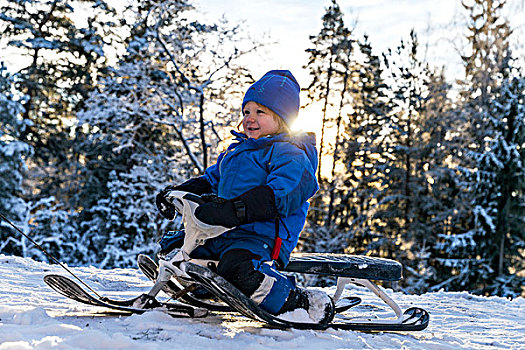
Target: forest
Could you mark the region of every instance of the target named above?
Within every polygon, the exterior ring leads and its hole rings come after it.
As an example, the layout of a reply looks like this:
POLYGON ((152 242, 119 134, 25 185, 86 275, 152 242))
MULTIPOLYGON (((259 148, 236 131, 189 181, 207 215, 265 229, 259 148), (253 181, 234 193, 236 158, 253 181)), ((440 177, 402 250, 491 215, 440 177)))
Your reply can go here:
MULTIPOLYGON (((0 63, 0 212, 61 261, 73 266, 92 265, 108 269, 134 266, 138 253, 155 255, 158 240, 164 232, 181 228, 180 218, 170 222, 162 218, 155 207, 155 195, 168 184, 176 184, 203 173, 231 140, 230 132, 240 122, 240 103, 246 87, 257 79, 243 64, 245 59, 267 45, 246 35, 240 25, 231 25, 225 20, 210 24, 198 20, 191 0, 141 0, 117 10, 103 0, 64 1, 6 0, 0 1, 0 45, 3 55, 11 49, 27 59, 27 64, 15 71, 0 63)), ((322 105, 322 127, 317 131, 320 191, 312 198, 308 220, 297 250, 369 255, 399 260, 404 266, 404 281, 395 287, 410 294, 443 290, 509 297, 525 296, 525 61, 511 50, 512 26, 501 13, 507 0, 474 0, 461 2, 465 16, 465 46, 460 57, 464 71, 462 78, 446 76, 444 67, 434 67, 425 60, 415 31, 406 34, 397 47, 378 53, 367 36, 357 37, 336 0, 332 0, 320 19, 321 31, 311 34, 305 67, 310 79, 304 90, 303 106, 322 105)), ((48 261, 48 257, 4 221, 0 221, 0 253, 48 261)), ((309 281, 322 286, 330 281, 309 281)))

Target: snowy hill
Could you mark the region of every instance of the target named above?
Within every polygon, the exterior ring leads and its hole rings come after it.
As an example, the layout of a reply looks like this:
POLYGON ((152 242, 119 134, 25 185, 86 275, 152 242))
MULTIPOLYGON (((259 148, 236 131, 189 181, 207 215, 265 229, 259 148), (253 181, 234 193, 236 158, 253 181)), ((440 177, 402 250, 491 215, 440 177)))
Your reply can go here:
MULTIPOLYGON (((240 316, 233 316, 229 314, 214 314, 204 319, 176 319, 158 312, 153 312, 143 315, 121 316, 109 315, 106 309, 84 305, 65 298, 50 289, 41 279, 48 273, 66 274, 59 266, 46 264, 23 258, 0 255, 0 350, 11 349, 248 349, 420 349, 525 349, 525 299, 519 298, 512 301, 497 297, 484 298, 464 293, 431 293, 420 296, 406 295, 389 291, 403 308, 416 305, 427 309, 431 316, 429 327, 425 331, 409 333, 367 333, 335 330, 319 331, 284 330, 272 329, 240 316)), ((80 267, 71 269, 102 295, 123 298, 130 298, 148 290, 151 284, 138 270, 130 269, 101 270, 93 267, 80 267)), ((363 304, 350 310, 356 315, 373 312, 383 305, 370 293, 358 287, 352 287, 344 293, 363 297, 363 304)))

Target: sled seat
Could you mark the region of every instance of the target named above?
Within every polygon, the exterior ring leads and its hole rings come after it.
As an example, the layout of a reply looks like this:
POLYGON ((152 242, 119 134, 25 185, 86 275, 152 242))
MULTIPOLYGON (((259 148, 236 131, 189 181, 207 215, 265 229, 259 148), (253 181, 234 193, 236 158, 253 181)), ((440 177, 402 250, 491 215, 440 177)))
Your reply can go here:
POLYGON ((392 260, 374 257, 341 254, 323 253, 292 253, 288 266, 284 267, 281 271, 342 277, 371 280, 396 281, 402 279, 402 266, 399 262, 392 260))
POLYGON ((403 322, 403 313, 400 307, 379 287, 371 280, 394 281, 399 281, 402 277, 402 266, 399 262, 387 259, 372 257, 342 254, 322 253, 296 253, 291 255, 290 263, 281 271, 333 276, 337 277, 337 288, 332 298, 336 303, 342 295, 345 288, 346 284, 351 283, 362 285, 370 290, 392 308, 396 315, 397 320, 384 320, 388 323, 391 322, 399 324, 403 322))

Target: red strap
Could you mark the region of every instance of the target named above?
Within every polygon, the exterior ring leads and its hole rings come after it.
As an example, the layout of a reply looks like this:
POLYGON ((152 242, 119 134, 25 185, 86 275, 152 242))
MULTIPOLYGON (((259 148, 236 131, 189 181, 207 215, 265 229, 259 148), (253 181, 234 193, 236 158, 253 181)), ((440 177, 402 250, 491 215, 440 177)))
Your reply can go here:
POLYGON ((272 251, 271 258, 273 260, 277 260, 279 256, 281 247, 282 240, 280 237, 276 237, 274 242, 274 246, 272 251))

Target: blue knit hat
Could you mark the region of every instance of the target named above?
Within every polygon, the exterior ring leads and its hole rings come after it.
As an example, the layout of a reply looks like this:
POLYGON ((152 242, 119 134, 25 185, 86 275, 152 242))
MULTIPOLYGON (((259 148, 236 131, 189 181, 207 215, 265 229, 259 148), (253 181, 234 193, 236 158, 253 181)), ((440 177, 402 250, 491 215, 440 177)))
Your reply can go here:
POLYGON ((256 102, 270 109, 281 117, 286 123, 290 127, 296 119, 300 105, 299 92, 300 94, 300 86, 290 71, 286 70, 273 70, 268 72, 259 80, 250 87, 245 94, 242 105, 243 111, 246 104, 251 101, 256 102))

